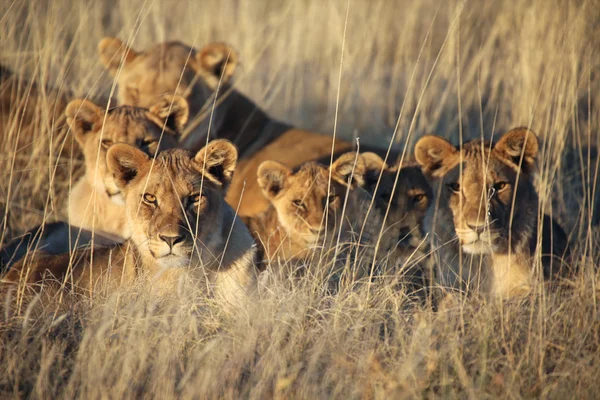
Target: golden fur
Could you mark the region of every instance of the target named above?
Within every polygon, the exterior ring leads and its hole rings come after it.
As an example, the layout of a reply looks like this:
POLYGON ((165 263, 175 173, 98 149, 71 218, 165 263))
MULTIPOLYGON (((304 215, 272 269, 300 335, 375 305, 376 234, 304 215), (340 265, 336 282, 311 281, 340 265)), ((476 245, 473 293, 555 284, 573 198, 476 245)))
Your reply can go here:
MULTIPOLYGON (((268 161, 261 164, 258 173, 258 182, 265 197, 272 203, 267 210, 258 215, 243 218, 260 247, 260 258, 263 263, 295 268, 300 261, 309 264, 327 265, 327 261, 320 260, 313 262, 308 261, 308 257, 329 257, 332 253, 340 250, 337 245, 345 247, 358 240, 366 241, 371 231, 366 232, 362 238, 357 238, 371 197, 359 187, 363 183, 364 163, 361 156, 354 153, 347 153, 335 161, 329 168, 313 162, 305 163, 295 172, 286 166, 276 161, 268 161)), ((338 259, 344 261, 344 256, 338 259)))
POLYGON ((186 102, 182 97, 166 95, 148 109, 128 106, 121 106, 106 111, 88 100, 75 100, 69 103, 65 112, 69 125, 84 155, 86 169, 85 174, 73 187, 70 193, 67 213, 70 224, 89 230, 94 230, 120 238, 128 238, 131 233, 127 225, 123 206, 124 200, 116 183, 106 164, 107 149, 114 143, 126 143, 137 146, 149 155, 153 155, 160 149, 175 147, 177 136, 187 120, 188 111, 186 102))
POLYGON ((216 294, 231 303, 239 304, 253 287, 255 281, 254 260, 255 247, 247 229, 224 200, 224 194, 231 180, 237 157, 236 149, 230 142, 219 140, 211 143, 194 156, 182 149, 168 150, 161 153, 154 160, 136 147, 126 144, 115 144, 107 151, 107 168, 114 175, 117 187, 123 192, 128 226, 132 233, 131 238, 120 245, 78 250, 72 255, 47 255, 37 252, 32 259, 19 262, 4 276, 4 281, 35 283, 50 275, 61 280, 68 276, 65 282, 76 290, 91 293, 107 284, 109 288, 132 282, 139 277, 152 281, 162 290, 172 290, 181 279, 189 279, 197 285, 207 285, 214 288, 216 294))
POLYGON ((306 161, 315 160, 331 154, 332 149, 337 153, 351 148, 350 143, 339 140, 333 141, 332 137, 296 129, 272 119, 254 103, 230 85, 238 60, 237 52, 222 42, 209 44, 199 51, 179 42, 167 42, 158 44, 142 52, 135 51, 117 38, 103 38, 98 47, 101 61, 113 76, 117 79, 119 104, 148 107, 160 93, 175 93, 185 97, 188 101, 192 118, 181 142, 182 146, 195 152, 206 143, 210 124, 210 138, 223 138, 231 140, 239 149, 241 159, 226 200, 243 215, 253 215, 265 210, 270 203, 263 197, 257 182, 257 171, 262 162, 272 160, 281 162, 293 169, 306 161), (213 111, 214 96, 218 87, 219 96, 213 111))
MULTIPOLYGON (((416 159, 435 184, 436 206, 431 208, 427 219, 428 231, 432 233, 439 248, 438 278, 442 284, 458 287, 471 284, 481 285, 484 291, 494 296, 504 298, 528 292, 533 282, 533 259, 538 239, 538 197, 533 184, 533 177, 538 149, 538 140, 534 133, 525 128, 516 128, 505 134, 495 144, 479 140, 470 141, 457 148, 440 137, 426 135, 417 142, 415 149, 416 159)), ((561 228, 548 217, 543 217, 542 246, 544 274, 548 277, 558 272, 566 249, 566 237, 561 228)))

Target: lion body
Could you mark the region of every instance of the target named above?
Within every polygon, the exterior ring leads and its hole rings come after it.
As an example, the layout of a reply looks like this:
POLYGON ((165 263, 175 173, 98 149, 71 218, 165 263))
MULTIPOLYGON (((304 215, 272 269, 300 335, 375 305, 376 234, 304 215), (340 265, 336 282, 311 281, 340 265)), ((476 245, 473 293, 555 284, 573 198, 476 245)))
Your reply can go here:
POLYGON ((535 281, 534 258, 539 240, 544 276, 549 277, 565 272, 561 262, 567 255, 566 236, 558 224, 547 215, 539 222, 538 196, 533 185, 533 174, 537 152, 537 136, 526 129, 518 128, 507 133, 495 144, 478 140, 470 141, 457 148, 440 138, 426 135, 417 144, 415 151, 417 159, 431 178, 436 199, 425 220, 426 230, 430 233, 437 256, 437 276, 441 284, 462 289, 478 288, 493 297, 507 298, 529 292, 535 281))

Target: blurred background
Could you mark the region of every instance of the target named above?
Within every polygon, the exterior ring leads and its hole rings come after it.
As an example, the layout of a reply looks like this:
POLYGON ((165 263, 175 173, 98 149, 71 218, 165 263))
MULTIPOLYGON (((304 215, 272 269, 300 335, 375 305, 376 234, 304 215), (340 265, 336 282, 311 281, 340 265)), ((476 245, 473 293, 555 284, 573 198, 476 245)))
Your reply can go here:
POLYGON ((332 0, 258 1, 223 0, 193 1, 94 1, 47 0, 34 2, 4 1, 0 3, 0 61, 24 79, 47 83, 52 87, 92 98, 110 93, 112 81, 99 62, 95 47, 103 36, 117 36, 141 50, 159 41, 179 40, 199 48, 212 41, 229 42, 240 54, 241 67, 236 71, 235 86, 273 116, 306 129, 337 134, 347 138, 359 136, 362 142, 385 145, 393 137, 397 146, 408 146, 408 152, 420 134, 431 133, 451 138, 455 143, 474 137, 492 138, 516 126, 529 126, 543 138, 539 188, 546 208, 552 206, 543 196, 552 198, 554 211, 569 225, 582 218, 578 211, 596 201, 590 190, 597 178, 597 155, 600 109, 596 97, 600 90, 600 2, 539 0, 487 1, 332 0))

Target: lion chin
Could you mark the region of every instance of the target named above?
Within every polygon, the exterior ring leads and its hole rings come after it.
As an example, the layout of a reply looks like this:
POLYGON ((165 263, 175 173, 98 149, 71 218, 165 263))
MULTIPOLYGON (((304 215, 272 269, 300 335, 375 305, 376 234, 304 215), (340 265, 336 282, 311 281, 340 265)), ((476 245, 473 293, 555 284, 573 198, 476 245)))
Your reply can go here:
POLYGON ((170 255, 163 256, 156 259, 157 264, 164 269, 171 269, 188 267, 190 264, 190 256, 184 256, 172 254, 168 254, 170 255))

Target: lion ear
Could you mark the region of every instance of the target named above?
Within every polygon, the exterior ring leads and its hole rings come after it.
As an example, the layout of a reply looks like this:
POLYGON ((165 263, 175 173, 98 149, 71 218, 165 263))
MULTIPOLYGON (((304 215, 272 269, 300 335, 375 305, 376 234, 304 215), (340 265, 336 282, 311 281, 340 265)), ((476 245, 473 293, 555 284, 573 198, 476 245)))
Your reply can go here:
POLYGON ((125 143, 118 143, 111 146, 108 150, 106 155, 106 159, 108 170, 113 174, 117 186, 122 189, 126 186, 134 179, 139 176, 144 176, 149 167, 151 161, 148 155, 136 147, 125 143))
POLYGON ((455 163, 454 156, 458 154, 458 149, 442 138, 434 135, 425 135, 415 144, 415 159, 422 168, 424 173, 436 177, 443 176, 455 163))
POLYGON ((503 158, 508 160, 517 166, 525 173, 529 173, 535 170, 535 165, 538 152, 538 139, 536 134, 532 131, 524 127, 520 127, 511 130, 507 133, 503 135, 494 147, 494 151, 503 158))
POLYGON ((121 64, 126 67, 131 62, 139 55, 133 49, 129 47, 123 42, 120 39, 111 37, 105 37, 98 43, 98 52, 102 63, 112 76, 116 75, 121 64))
POLYGON ((174 95, 164 94, 157 103, 150 107, 149 112, 159 118, 161 127, 164 123, 170 130, 180 134, 183 130, 189 118, 189 108, 187 100, 180 96, 174 95))
POLYGON ((104 110, 89 100, 81 99, 77 99, 70 102, 65 109, 65 115, 67 118, 67 122, 75 136, 76 140, 82 145, 88 139, 88 134, 92 131, 94 124, 102 120, 104 110))
POLYGON ((366 167, 364 159, 360 154, 353 152, 348 152, 339 157, 330 167, 331 175, 333 179, 345 185, 349 184, 351 188, 364 185, 364 178, 366 171, 366 167))
POLYGON ((230 141, 223 139, 218 139, 210 142, 202 149, 197 153, 194 159, 199 165, 200 172, 204 174, 209 175, 222 185, 226 190, 233 177, 233 175, 237 162, 238 153, 236 148, 230 141))
POLYGON ((263 193, 266 198, 271 199, 276 197, 285 189, 288 178, 290 177, 292 173, 291 169, 281 163, 274 161, 265 161, 260 164, 257 173, 259 186, 262 190, 263 193))
POLYGON ((364 174, 365 185, 372 186, 376 184, 379 178, 383 171, 389 169, 389 165, 378 155, 372 152, 367 152, 363 153, 360 153, 365 163, 365 176, 364 174))
POLYGON ((224 43, 212 43, 205 46, 196 56, 196 60, 197 66, 201 71, 209 74, 211 78, 209 83, 213 86, 216 87, 220 81, 226 83, 230 81, 238 64, 238 54, 231 46, 224 43))

